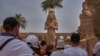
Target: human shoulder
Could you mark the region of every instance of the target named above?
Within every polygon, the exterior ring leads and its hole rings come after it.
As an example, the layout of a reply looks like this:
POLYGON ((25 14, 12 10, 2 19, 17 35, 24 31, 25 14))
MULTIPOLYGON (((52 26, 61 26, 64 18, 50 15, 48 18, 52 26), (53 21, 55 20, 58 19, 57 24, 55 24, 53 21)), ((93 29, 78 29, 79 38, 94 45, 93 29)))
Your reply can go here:
POLYGON ((53 51, 51 55, 52 56, 57 56, 60 55, 58 56, 64 55, 64 50, 56 50, 58 51, 53 51))
POLYGON ((51 53, 57 53, 65 51, 63 50, 56 50, 51 53))
POLYGON ((100 42, 97 42, 95 46, 100 46, 100 42))
POLYGON ((19 46, 21 48, 25 48, 30 49, 28 45, 23 41, 18 39, 16 39, 12 41, 12 44, 14 44, 14 46, 19 46))
POLYGON ((98 51, 99 49, 100 51, 100 42, 97 42, 95 45, 94 49, 93 50, 94 53, 98 51))
MULTIPOLYGON (((20 40, 16 38, 14 39, 7 44, 8 47, 12 47, 13 48, 17 47, 24 48, 24 47, 29 49, 28 45, 23 41, 20 40)), ((1 41, 2 39, 2 43, 6 41, 8 39, 13 38, 15 37, 5 36, 0 36, 1 37, 0 40, 1 41)))
POLYGON ((22 56, 26 55, 30 55, 31 56, 34 52, 25 42, 17 39, 16 39, 12 41, 13 46, 12 47, 12 51, 14 51, 18 53, 18 54, 22 56), (19 50, 19 51, 18 52, 18 50, 19 50))
POLYGON ((55 55, 57 51, 53 51, 51 54, 51 56, 54 56, 55 55))
POLYGON ((68 48, 64 50, 64 52, 68 52, 74 49, 71 47, 68 48))
POLYGON ((87 52, 83 49, 79 47, 71 47, 69 48, 64 50, 65 53, 73 52, 78 52, 85 53, 87 52), (76 50, 77 50, 78 51, 76 51, 76 50))
POLYGON ((82 49, 84 53, 87 53, 85 49, 82 49))
POLYGON ((85 56, 87 56, 87 54, 86 50, 81 48, 80 46, 78 52, 79 52, 85 56))
MULTIPOLYGON (((4 48, 2 51, 5 51, 11 55, 17 55, 23 56, 27 55, 32 56, 32 55, 34 52, 28 47, 26 43, 18 39, 14 39, 8 43, 4 48), (11 54, 11 53, 12 53, 13 54, 11 54)), ((10 38, 14 38, 12 37, 8 37, 4 36, 2 37, 1 35, 0 37, 1 37, 0 40, 1 41, 2 39, 2 44, 0 41, 1 45, 2 45, 3 42, 8 39, 10 38)))
POLYGON ((94 49, 98 50, 99 48, 100 50, 100 42, 97 42, 95 45, 94 49))

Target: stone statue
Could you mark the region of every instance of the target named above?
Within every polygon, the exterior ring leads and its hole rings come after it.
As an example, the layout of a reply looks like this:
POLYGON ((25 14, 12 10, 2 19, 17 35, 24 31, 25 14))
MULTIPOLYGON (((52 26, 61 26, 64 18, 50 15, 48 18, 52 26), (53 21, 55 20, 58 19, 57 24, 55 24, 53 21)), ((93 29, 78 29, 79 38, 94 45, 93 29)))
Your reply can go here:
POLYGON ((49 13, 47 19, 45 23, 45 30, 47 30, 47 38, 46 39, 49 44, 55 44, 55 39, 56 35, 55 34, 55 30, 58 30, 58 23, 55 16, 54 11, 49 11, 49 13))
POLYGON ((84 2, 83 5, 84 14, 87 16, 92 16, 92 13, 90 9, 89 8, 91 7, 84 2))
MULTIPOLYGON (((82 40, 84 42, 83 45, 85 46, 85 48, 87 50, 88 56, 92 56, 93 53, 93 49, 97 41, 98 42, 98 39, 97 40, 98 36, 96 34, 96 32, 100 30, 100 19, 99 18, 100 18, 100 0, 93 0, 91 1, 91 0, 85 0, 83 4, 83 10, 82 10, 82 14, 80 15, 80 28, 79 28, 79 31, 80 31, 81 35, 82 38, 84 38, 82 40), (85 39, 85 40, 84 39, 85 39), (84 41, 83 40, 84 40, 84 41), (92 44, 92 45, 91 45, 92 44)), ((82 43, 81 44, 82 44, 82 43)))

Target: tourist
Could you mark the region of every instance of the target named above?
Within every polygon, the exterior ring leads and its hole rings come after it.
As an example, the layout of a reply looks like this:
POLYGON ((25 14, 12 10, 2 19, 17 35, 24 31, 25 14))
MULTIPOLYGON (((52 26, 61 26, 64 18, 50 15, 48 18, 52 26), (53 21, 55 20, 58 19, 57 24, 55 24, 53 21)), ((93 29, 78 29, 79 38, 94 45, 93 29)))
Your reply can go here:
POLYGON ((13 17, 9 17, 5 19, 3 23, 3 27, 5 30, 5 32, 0 34, 0 56, 33 56, 33 51, 28 47, 26 43, 18 39, 17 38, 18 33, 19 35, 19 30, 20 26, 17 20, 15 20, 17 19, 13 17))
POLYGON ((48 43, 46 52, 47 56, 50 56, 53 50, 53 44, 49 44, 48 43))
POLYGON ((37 36, 33 35, 28 35, 25 40, 25 41, 28 45, 34 52, 34 56, 35 55, 39 56, 40 52, 39 49, 40 51, 39 44, 39 40, 37 36))
POLYGON ((67 49, 71 47, 70 45, 66 44, 64 47, 64 49, 67 49))
POLYGON ((63 39, 59 39, 57 42, 57 47, 56 45, 57 50, 52 52, 53 53, 49 56, 64 56, 64 44, 65 46, 64 41, 63 39))
POLYGON ((43 40, 43 41, 40 42, 40 56, 47 56, 46 52, 47 48, 47 42, 43 40))
POLYGON ((70 46, 71 48, 70 43, 70 36, 68 36, 66 41, 65 44, 64 49, 68 49, 70 46))
POLYGON ((100 56, 100 42, 97 42, 94 48, 93 52, 93 56, 100 56))
POLYGON ((77 33, 73 33, 71 36, 71 47, 69 47, 69 48, 64 50, 64 56, 87 56, 87 52, 79 46, 80 40, 80 35, 77 33))
POLYGON ((93 50, 93 56, 100 56, 100 39, 99 36, 100 38, 100 33, 97 34, 98 38, 97 39, 99 40, 95 45, 94 49, 93 50))

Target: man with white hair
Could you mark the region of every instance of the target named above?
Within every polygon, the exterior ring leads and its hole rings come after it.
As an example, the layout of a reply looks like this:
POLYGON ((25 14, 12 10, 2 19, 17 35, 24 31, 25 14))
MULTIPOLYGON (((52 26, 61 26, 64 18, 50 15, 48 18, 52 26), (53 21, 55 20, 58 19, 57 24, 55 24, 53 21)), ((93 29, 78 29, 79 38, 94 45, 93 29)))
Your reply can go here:
POLYGON ((64 44, 65 46, 64 41, 63 39, 59 39, 57 42, 57 47, 56 45, 57 50, 53 52, 52 53, 50 56, 64 56, 64 49, 63 51, 64 47, 64 44))

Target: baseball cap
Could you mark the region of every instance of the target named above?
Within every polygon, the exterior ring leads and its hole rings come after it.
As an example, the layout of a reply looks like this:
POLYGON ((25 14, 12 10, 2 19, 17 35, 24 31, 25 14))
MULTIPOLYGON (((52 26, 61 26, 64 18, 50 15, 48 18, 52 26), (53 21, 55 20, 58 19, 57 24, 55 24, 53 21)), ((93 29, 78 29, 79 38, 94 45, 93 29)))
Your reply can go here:
POLYGON ((39 40, 37 36, 33 35, 28 35, 25 40, 27 43, 31 43, 33 47, 38 48, 39 48, 38 44, 39 46, 39 40))

